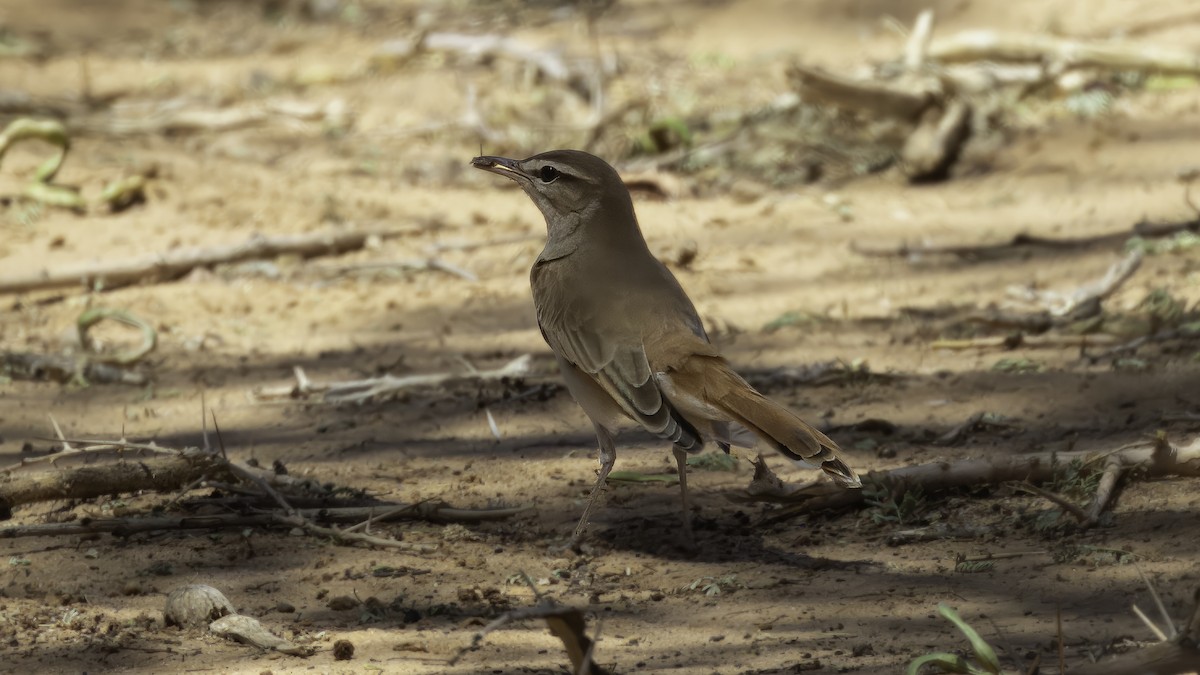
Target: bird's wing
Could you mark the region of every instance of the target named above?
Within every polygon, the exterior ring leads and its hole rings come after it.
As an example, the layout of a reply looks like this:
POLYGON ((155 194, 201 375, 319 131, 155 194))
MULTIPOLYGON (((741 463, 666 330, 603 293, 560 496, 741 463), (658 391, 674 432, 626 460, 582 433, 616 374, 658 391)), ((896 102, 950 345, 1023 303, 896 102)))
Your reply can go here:
POLYGON ((620 321, 606 323, 611 329, 602 336, 591 327, 593 319, 583 306, 577 304, 552 313, 539 310, 538 319, 542 334, 549 346, 561 357, 595 380, 627 415, 655 435, 671 441, 686 450, 698 450, 703 442, 697 429, 672 407, 662 393, 650 365, 642 340, 636 331, 623 329, 620 321))

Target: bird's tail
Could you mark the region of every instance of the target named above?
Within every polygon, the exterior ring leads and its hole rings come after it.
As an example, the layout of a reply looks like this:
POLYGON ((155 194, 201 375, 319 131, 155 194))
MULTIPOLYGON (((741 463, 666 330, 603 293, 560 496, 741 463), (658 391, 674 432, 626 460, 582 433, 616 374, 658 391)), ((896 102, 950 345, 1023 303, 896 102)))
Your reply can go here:
POLYGON ((728 366, 723 359, 715 359, 708 365, 708 377, 725 380, 704 388, 709 397, 708 403, 757 435, 786 457, 817 466, 844 488, 861 488, 861 482, 856 472, 841 458, 841 450, 835 442, 820 431, 805 422, 789 410, 758 392, 728 366))

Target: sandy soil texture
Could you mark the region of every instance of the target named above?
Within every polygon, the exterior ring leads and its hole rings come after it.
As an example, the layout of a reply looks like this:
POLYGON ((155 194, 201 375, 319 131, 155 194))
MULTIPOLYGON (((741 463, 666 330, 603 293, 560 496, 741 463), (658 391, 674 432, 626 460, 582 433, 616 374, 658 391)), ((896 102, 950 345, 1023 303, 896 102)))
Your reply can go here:
MULTIPOLYGON (((398 63, 378 58, 379 45, 424 29, 512 37, 587 58, 595 47, 617 63, 607 106, 645 99, 664 114, 719 116, 764 105, 789 89, 783 69, 793 59, 842 72, 900 53, 904 40, 890 26, 911 24, 921 2, 619 0, 588 31, 582 6, 545 2, 288 2, 6 0, 0 8, 0 44, 27 44, 28 55, 0 57, 0 94, 11 89, 85 113, 114 96, 126 119, 144 119, 168 100, 195 111, 247 110, 271 120, 197 131, 178 121, 150 132, 79 129, 58 179, 94 202, 109 180, 148 172, 146 202, 116 214, 95 206, 83 215, 9 199, 0 212, 0 275, 6 276, 328 229, 405 230, 346 255, 300 260, 296 255, 196 270, 177 280, 90 293, 74 288, 0 296, 0 350, 51 353, 70 349, 74 320, 88 306, 116 307, 147 318, 160 336, 145 386, 73 385, 12 379, 0 385, 0 467, 53 450, 52 414, 69 438, 131 438, 176 447, 201 444, 201 401, 216 414, 227 453, 392 502, 439 500, 465 508, 530 505, 531 510, 501 523, 392 523, 372 531, 434 549, 426 553, 345 546, 283 530, 161 531, 122 536, 20 538, 0 541, 0 672, 567 673, 563 646, 537 621, 500 628, 451 667, 446 662, 490 619, 536 602, 522 575, 555 601, 584 610, 599 662, 617 672, 754 674, 808 672, 898 673, 919 654, 967 647, 936 607, 948 603, 1016 663, 1057 673, 1059 611, 1068 666, 1122 643, 1154 639, 1129 608, 1152 606, 1138 569, 1151 579, 1178 621, 1188 616, 1200 573, 1200 485, 1183 477, 1129 482, 1102 527, 1081 530, 1051 515, 1052 503, 1007 486, 922 498, 901 507, 779 519, 780 508, 727 500, 751 480, 753 452, 694 465, 689 476, 699 551, 681 546, 677 486, 664 480, 613 483, 581 555, 563 551, 597 468, 590 423, 562 388, 534 321, 526 274, 545 228, 534 206, 508 183, 467 166, 477 152, 523 155, 587 140, 568 122, 587 118, 587 104, 567 86, 549 85, 504 58, 477 64, 434 53, 398 63), (503 385, 452 384, 358 406, 253 399, 254 389, 292 384, 296 366, 317 381, 495 368, 530 353, 533 373, 503 385), (319 650, 309 658, 285 656, 162 625, 165 594, 187 583, 211 584, 274 632, 319 650), (930 524, 978 528, 977 537, 888 546, 889 534, 930 524), (1020 553, 963 569, 959 559, 1020 553), (334 660, 337 640, 355 645, 350 660, 334 660)), ((1111 448, 1161 432, 1182 440, 1200 433, 1200 347, 1194 339, 1151 344, 1127 359, 1086 359, 1078 346, 935 350, 934 339, 978 335, 945 318, 1006 301, 1009 285, 1068 290, 1099 276, 1124 254, 1124 240, 995 259, 866 257, 853 248, 921 243, 996 243, 1022 233, 1068 239, 1129 231, 1136 223, 1194 220, 1177 177, 1200 157, 1200 86, 1185 78, 1174 86, 1124 91, 1102 115, 1048 115, 1010 138, 983 169, 937 184, 910 186, 894 171, 833 183, 774 185, 759 172, 715 181, 674 174, 670 198, 640 192, 635 201, 649 246, 669 262, 737 368, 835 437, 861 471, 1018 453, 1111 448), (830 360, 868 364, 870 373, 800 385, 788 372, 830 360), (937 440, 981 411, 990 419, 946 444, 937 440)), ((1054 2, 933 2, 940 33, 979 27, 1105 37, 1121 31, 1159 45, 1200 50, 1200 20, 1189 2, 1054 2)), ((1185 316, 1200 300, 1200 247, 1151 254, 1105 304, 1106 314, 1153 322, 1146 299, 1168 297, 1185 316)), ((181 495, 149 493, 19 507, 5 526, 147 513, 227 513, 237 495, 207 486, 181 495)), ((616 469, 669 479, 674 467, 666 445, 632 431, 622 437, 616 469)), ((0 195, 19 194, 48 150, 32 142, 11 149, 0 168, 0 195)), ((629 138, 606 137, 597 149, 631 171, 629 138)), ((771 454, 767 463, 790 483, 812 477, 771 454)), ((101 325, 95 337, 109 346, 131 340, 121 327, 101 325)))

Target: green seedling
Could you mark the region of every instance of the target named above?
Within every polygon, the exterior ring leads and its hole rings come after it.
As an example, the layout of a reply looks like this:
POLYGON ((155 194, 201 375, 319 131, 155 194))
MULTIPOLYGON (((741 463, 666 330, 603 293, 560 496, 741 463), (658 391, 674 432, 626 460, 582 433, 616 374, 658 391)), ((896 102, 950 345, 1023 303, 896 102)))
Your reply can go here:
POLYGON ((955 610, 944 603, 939 603, 938 610, 940 614, 955 625, 969 641, 974 655, 974 663, 956 654, 942 652, 924 655, 911 662, 906 672, 907 675, 920 675, 925 666, 934 667, 934 672, 951 673, 964 673, 970 675, 998 675, 1002 673, 997 655, 992 647, 978 635, 976 631, 960 617, 955 610))

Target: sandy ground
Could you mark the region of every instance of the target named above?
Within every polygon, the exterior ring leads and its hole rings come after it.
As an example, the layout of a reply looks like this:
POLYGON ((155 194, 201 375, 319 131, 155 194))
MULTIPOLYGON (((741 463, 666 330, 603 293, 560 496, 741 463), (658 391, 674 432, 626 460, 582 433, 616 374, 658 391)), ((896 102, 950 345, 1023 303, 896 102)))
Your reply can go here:
MULTIPOLYGON (((584 555, 561 552, 595 473, 591 425, 553 378, 552 361, 533 320, 526 275, 545 226, 524 196, 497 178, 466 168, 480 140, 464 128, 411 134, 412 127, 457 118, 475 86, 489 114, 518 103, 558 105, 512 72, 427 59, 377 75, 338 79, 382 43, 424 22, 442 29, 511 33, 537 43, 575 45, 586 36, 578 11, 536 3, 361 3, 329 19, 307 20, 288 7, 273 15, 254 3, 8 1, 0 11, 0 27, 41 44, 41 57, 0 59, 2 86, 41 96, 76 96, 85 62, 92 94, 219 104, 286 97, 323 105, 340 100, 355 122, 332 132, 312 123, 196 134, 80 135, 59 177, 93 199, 112 178, 154 166, 147 203, 119 214, 5 211, 0 229, 0 267, 9 274, 332 227, 409 227, 413 232, 343 257, 199 270, 178 281, 86 295, 75 290, 0 298, 0 348, 50 353, 67 347, 73 320, 85 306, 117 307, 150 318, 161 336, 147 387, 11 382, 0 385, 0 465, 51 450, 49 413, 70 437, 152 439, 171 446, 200 444, 201 399, 218 416, 227 452, 393 501, 444 500, 457 506, 530 505, 532 510, 508 522, 478 525, 394 524, 376 530, 437 551, 419 554, 349 547, 271 530, 15 539, 0 544, 9 563, 0 580, 0 672, 565 673, 563 648, 539 623, 523 622, 497 631, 452 667, 446 663, 487 620, 535 601, 522 572, 553 600, 585 609, 598 660, 618 672, 743 673, 833 672, 895 673, 918 654, 966 645, 935 608, 947 602, 1018 662, 1057 663, 1056 613, 1061 611, 1068 665, 1121 639, 1151 639, 1128 606, 1151 604, 1133 561, 1153 580, 1175 617, 1185 617, 1200 569, 1200 541, 1193 535, 1200 494, 1193 479, 1133 482, 1122 492, 1109 525, 1084 532, 1036 525, 1047 503, 1006 489, 931 499, 924 520, 988 528, 985 537, 888 547, 886 536, 907 524, 874 522, 867 512, 763 522, 775 508, 734 504, 722 496, 748 484, 752 454, 743 451, 733 471, 692 469, 698 552, 681 547, 676 486, 656 482, 615 484, 596 515, 584 555), (358 407, 254 402, 253 388, 288 384, 297 365, 317 380, 492 368, 529 352, 537 375, 507 388, 457 386, 358 407), (276 655, 161 625, 165 594, 186 583, 211 583, 271 629, 321 649, 308 659, 276 655), (472 272, 477 281, 434 270, 320 276, 311 267, 426 258, 438 245, 437 259, 472 272), (956 557, 1023 552, 977 574, 955 572, 956 557), (338 596, 379 599, 388 610, 338 609, 338 596), (336 662, 329 648, 339 639, 356 645, 353 660, 336 662)), ((669 260, 690 240, 696 260, 676 272, 739 369, 776 383, 768 392, 834 432, 860 471, 1018 452, 1115 447, 1161 430, 1186 439, 1200 424, 1177 419, 1200 411, 1196 344, 1144 350, 1132 368, 1081 359, 1078 349, 934 351, 939 324, 914 310, 1001 302, 1012 283, 1069 289, 1100 275, 1122 254, 1120 244, 988 262, 867 258, 850 247, 906 242, 1000 242, 1022 231, 1064 238, 1192 218, 1175 176, 1200 154, 1200 87, 1132 94, 1099 120, 1051 119, 1002 148, 988 173, 918 188, 889 173, 847 183, 637 201, 649 245, 669 260), (878 376, 798 387, 770 373, 833 359, 864 360, 878 376), (983 410, 1009 419, 949 447, 930 441, 983 410), (875 417, 897 425, 891 436, 849 427, 875 417), (996 370, 1000 358, 1024 359, 1030 373, 996 370), (789 312, 808 318, 772 331, 764 326, 789 312)), ((694 107, 751 106, 786 88, 782 67, 793 57, 841 69, 897 54, 903 40, 887 28, 886 13, 910 25, 919 3, 751 0, 744 2, 621 2, 599 22, 599 42, 628 65, 618 92, 666 89, 694 107)), ((1104 36, 1131 24, 1162 45, 1200 49, 1200 30, 1184 1, 1159 2, 1149 17, 1136 2, 933 2, 941 31, 986 27, 1104 36)), ((1200 297, 1200 249, 1151 257, 1106 307, 1131 313, 1153 288, 1193 305, 1200 297)), ((150 494, 19 508, 12 524, 141 513, 171 498, 150 494)), ((670 452, 647 436, 630 432, 620 446, 617 469, 670 474, 670 452)), ((0 193, 16 193, 44 155, 24 144, 5 157, 0 193)), ((533 155, 564 132, 533 130, 486 151, 533 155)), ((199 513, 215 490, 203 488, 170 508, 199 513)), ((773 455, 768 462, 787 481, 809 477, 773 455)))

